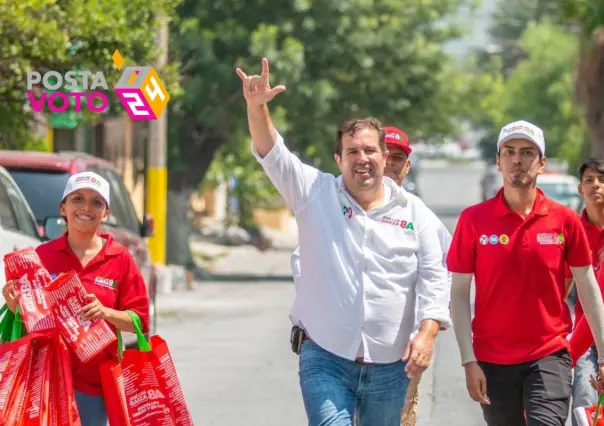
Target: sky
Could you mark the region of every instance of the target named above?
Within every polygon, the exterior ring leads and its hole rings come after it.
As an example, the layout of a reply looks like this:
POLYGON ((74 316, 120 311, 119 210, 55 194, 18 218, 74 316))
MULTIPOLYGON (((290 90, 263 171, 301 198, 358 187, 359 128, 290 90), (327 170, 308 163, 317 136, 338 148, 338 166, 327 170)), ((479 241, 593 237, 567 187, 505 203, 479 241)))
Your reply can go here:
POLYGON ((471 13, 466 10, 462 10, 458 16, 461 23, 467 22, 468 32, 462 40, 454 41, 447 43, 443 48, 448 52, 460 58, 464 56, 468 50, 474 47, 486 46, 489 42, 488 28, 491 24, 491 14, 495 11, 497 0, 482 0, 482 5, 475 12, 471 13))

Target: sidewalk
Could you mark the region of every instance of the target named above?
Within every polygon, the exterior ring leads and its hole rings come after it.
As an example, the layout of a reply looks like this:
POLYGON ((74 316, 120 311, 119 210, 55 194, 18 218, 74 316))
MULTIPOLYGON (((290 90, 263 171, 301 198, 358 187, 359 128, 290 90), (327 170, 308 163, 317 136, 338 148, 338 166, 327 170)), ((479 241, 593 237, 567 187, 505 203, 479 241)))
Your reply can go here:
POLYGON ((196 235, 190 236, 190 247, 199 266, 213 276, 223 276, 275 278, 279 277, 287 279, 291 278, 290 257, 297 245, 297 228, 294 220, 287 232, 280 232, 266 227, 262 231, 271 242, 272 249, 261 251, 256 247, 250 244, 232 246, 220 244, 210 238, 206 238, 196 235))

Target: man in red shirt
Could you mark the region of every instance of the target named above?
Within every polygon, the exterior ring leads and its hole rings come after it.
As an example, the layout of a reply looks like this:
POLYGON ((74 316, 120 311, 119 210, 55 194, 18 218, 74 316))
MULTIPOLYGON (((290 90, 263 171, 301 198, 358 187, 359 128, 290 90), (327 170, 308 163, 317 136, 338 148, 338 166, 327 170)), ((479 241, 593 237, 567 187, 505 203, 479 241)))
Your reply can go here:
MULTIPOLYGON (((601 264, 604 242, 604 159, 591 158, 581 166, 579 172, 581 182, 578 188, 578 192, 585 200, 585 208, 581 216, 581 221, 586 232, 592 253, 592 264, 597 277, 600 271, 599 281, 602 286, 601 264)), ((595 405, 598 397, 596 390, 591 386, 590 377, 598 373, 598 355, 590 330, 587 335, 588 343, 584 346, 586 350, 578 360, 576 364, 572 392, 572 404, 573 408, 595 405)), ((575 330, 571 339, 571 355, 573 346, 577 346, 574 342, 582 333, 576 333, 580 323, 585 322, 581 302, 577 301, 575 308, 575 330)), ((573 415, 573 425, 577 426, 577 422, 573 415)))
POLYGON ((495 197, 466 209, 461 214, 447 258, 448 270, 453 273, 451 305, 454 327, 466 376, 467 389, 472 399, 481 403, 485 420, 489 426, 544 425, 564 425, 569 413, 572 375, 567 336, 572 329, 572 319, 566 302, 565 263, 571 268, 586 315, 597 336, 598 349, 604 350, 604 307, 593 271, 588 241, 578 214, 547 197, 536 186, 537 176, 543 172, 546 162, 544 132, 532 123, 518 121, 502 127, 497 145, 497 166, 503 176, 504 186, 495 197), (473 276, 476 288, 475 317, 471 322, 470 289, 473 276))

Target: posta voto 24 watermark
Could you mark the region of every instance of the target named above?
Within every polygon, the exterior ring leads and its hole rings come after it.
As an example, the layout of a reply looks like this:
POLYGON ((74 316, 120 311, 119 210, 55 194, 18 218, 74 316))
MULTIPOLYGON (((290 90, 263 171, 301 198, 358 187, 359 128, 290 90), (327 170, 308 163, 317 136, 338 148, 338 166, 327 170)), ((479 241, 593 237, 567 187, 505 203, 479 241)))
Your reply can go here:
MULTIPOLYGON (((106 111, 109 105, 108 97, 104 92, 109 91, 108 85, 104 73, 100 71, 69 71, 63 74, 56 71, 49 71, 43 74, 36 71, 27 72, 27 93, 32 109, 37 112, 41 112, 45 105, 53 112, 59 113, 69 110, 73 101, 73 110, 79 112, 86 108, 93 113, 102 113, 106 111), (33 89, 39 85, 42 91, 38 99, 34 94, 33 89)), ((114 89, 125 109, 132 120, 155 120, 160 117, 167 105, 170 97, 162 81, 154 68, 150 66, 128 66, 124 70, 114 89)), ((124 67, 124 59, 117 49, 111 58, 119 71, 124 67)))

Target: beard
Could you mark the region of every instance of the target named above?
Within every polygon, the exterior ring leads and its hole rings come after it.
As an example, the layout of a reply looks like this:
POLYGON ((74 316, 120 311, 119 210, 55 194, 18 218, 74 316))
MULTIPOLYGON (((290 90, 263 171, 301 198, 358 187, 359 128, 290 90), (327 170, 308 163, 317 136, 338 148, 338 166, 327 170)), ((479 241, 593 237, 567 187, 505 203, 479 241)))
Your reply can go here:
POLYGON ((390 172, 384 172, 384 176, 390 178, 399 184, 400 184, 402 180, 400 175, 392 171, 388 171, 390 172))

